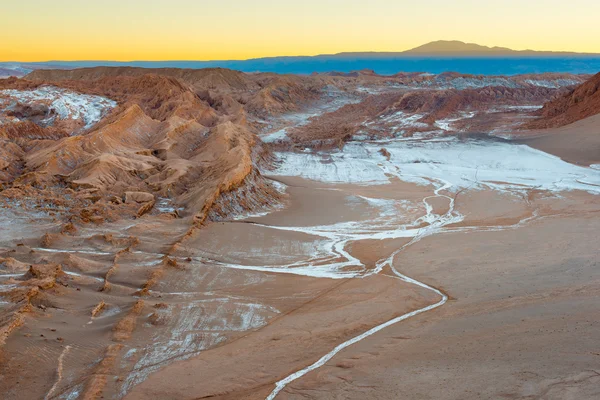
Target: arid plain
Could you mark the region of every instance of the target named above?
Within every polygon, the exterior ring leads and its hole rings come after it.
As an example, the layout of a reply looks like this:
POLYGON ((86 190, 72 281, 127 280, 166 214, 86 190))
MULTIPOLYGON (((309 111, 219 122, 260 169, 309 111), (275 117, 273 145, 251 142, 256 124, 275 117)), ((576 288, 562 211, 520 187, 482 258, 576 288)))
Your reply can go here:
POLYGON ((498 399, 592 399, 600 396, 599 306, 600 149, 600 76, 561 74, 477 76, 452 73, 381 76, 369 71, 307 75, 247 74, 224 69, 186 70, 180 69, 94 68, 73 70, 35 71, 23 78, 0 79, 0 223, 0 389, 5 398, 90 399, 102 398, 221 399, 498 399))

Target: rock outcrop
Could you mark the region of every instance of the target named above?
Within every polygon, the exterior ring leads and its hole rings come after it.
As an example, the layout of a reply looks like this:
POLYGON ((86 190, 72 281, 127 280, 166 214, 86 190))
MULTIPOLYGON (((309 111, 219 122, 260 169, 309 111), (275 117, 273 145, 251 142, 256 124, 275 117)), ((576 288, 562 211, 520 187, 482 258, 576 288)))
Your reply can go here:
POLYGON ((588 80, 569 92, 545 104, 539 113, 540 118, 527 125, 527 128, 533 129, 540 128, 550 128, 563 126, 600 113, 600 72, 588 80))
MULTIPOLYGON (((264 194, 277 194, 258 173, 253 155, 260 144, 246 118, 247 110, 257 115, 283 112, 317 95, 318 85, 306 85, 302 78, 264 75, 260 79, 239 72, 219 69, 191 71, 171 69, 151 71, 133 68, 94 68, 70 71, 35 71, 25 79, 10 79, 1 84, 6 93, 13 91, 50 90, 84 96, 94 96, 116 102, 117 106, 89 130, 77 135, 63 125, 39 123, 38 113, 24 107, 20 108, 18 121, 0 125, 0 139, 7 143, 0 152, 0 179, 8 185, 25 185, 33 183, 45 190, 64 190, 64 185, 78 193, 93 190, 93 194, 76 197, 94 203, 95 211, 86 206, 81 215, 84 220, 100 220, 103 213, 119 207, 131 208, 131 214, 138 217, 152 210, 152 206, 132 208, 137 201, 118 204, 109 200, 113 196, 131 198, 126 192, 143 192, 153 197, 152 205, 155 198, 166 198, 189 215, 195 215, 198 222, 204 222, 220 196, 243 185, 256 185, 256 189, 240 192, 250 196, 257 195, 261 200, 238 199, 239 204, 255 205, 264 203, 264 194)), ((241 210, 245 208, 233 206, 230 210, 241 210)))

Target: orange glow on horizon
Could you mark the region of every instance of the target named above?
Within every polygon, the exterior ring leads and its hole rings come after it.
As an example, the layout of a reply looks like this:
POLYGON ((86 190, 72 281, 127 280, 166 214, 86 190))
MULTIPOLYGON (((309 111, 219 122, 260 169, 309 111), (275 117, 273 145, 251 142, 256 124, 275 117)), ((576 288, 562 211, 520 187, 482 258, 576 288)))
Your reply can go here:
POLYGON ((222 2, 195 0, 129 0, 105 0, 93 4, 72 0, 56 0, 52 2, 32 0, 26 2, 11 2, 4 6, 0 18, 0 61, 99 60, 129 61, 138 60, 229 60, 261 57, 327 54, 349 51, 402 51, 434 40, 453 39, 485 45, 524 49, 600 53, 600 24, 595 20, 600 13, 600 2, 593 0, 578 0, 578 7, 564 7, 564 2, 557 0, 505 0, 491 5, 471 0, 431 0, 425 4, 405 1, 372 0, 369 4, 356 0, 253 1, 231 0, 226 6, 222 2))

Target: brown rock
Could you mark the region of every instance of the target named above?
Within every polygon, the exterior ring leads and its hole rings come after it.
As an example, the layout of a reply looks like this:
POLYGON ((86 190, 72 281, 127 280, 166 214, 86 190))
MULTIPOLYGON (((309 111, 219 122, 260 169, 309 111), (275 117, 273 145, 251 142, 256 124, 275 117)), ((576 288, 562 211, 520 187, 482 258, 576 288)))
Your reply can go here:
POLYGON ((568 93, 560 97, 545 104, 543 108, 540 112, 541 118, 525 126, 531 129, 560 127, 600 113, 600 72, 594 76, 568 93))
POLYGON ((126 192, 125 195, 125 204, 140 203, 153 202, 155 198, 152 194, 145 192, 126 192))

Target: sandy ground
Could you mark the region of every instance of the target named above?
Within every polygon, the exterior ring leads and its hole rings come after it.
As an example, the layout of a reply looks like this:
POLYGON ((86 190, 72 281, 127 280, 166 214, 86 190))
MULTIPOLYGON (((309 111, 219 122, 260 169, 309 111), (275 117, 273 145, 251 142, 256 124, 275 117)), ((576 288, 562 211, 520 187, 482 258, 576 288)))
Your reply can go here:
POLYGON ((592 210, 577 210, 571 215, 542 219, 516 230, 449 234, 425 239, 404 252, 396 262, 403 272, 431 284, 443 286, 453 298, 448 304, 429 314, 420 316, 375 335, 342 352, 324 367, 287 388, 280 398, 359 399, 396 399, 401 398, 424 399, 592 399, 600 397, 600 364, 598 348, 598 296, 600 292, 600 255, 594 239, 600 229, 597 204, 592 210))
MULTIPOLYGON (((441 301, 437 293, 399 278, 383 260, 396 253, 393 268, 448 295, 449 301, 436 309, 388 327, 337 353, 328 362, 285 386, 276 398, 436 399, 493 398, 594 398, 598 394, 597 295, 600 288, 597 241, 600 205, 595 195, 579 191, 553 193, 541 190, 464 189, 432 197, 434 186, 402 182, 392 176, 388 185, 325 184, 299 178, 276 177, 287 186, 286 207, 265 216, 212 224, 187 236, 188 221, 155 216, 112 224, 80 230, 74 237, 57 236, 40 243, 40 234, 55 229, 51 216, 37 215, 39 223, 14 224, 0 246, 24 264, 48 260, 60 263, 67 276, 45 294, 17 332, 8 337, 3 353, 0 384, 5 398, 93 398, 178 398, 267 399, 276 383, 318 360, 339 344, 389 320, 441 301), (415 242, 411 237, 396 236, 373 239, 371 235, 418 221, 424 214, 441 216, 455 211, 464 217, 415 242), (345 252, 362 264, 327 269, 343 260, 345 252), (96 317, 92 312, 102 300, 106 306, 96 317), (427 213, 423 198, 432 209, 427 213)), ((4 284, 18 284, 8 271, 2 271, 4 284)))
MULTIPOLYGON (((208 223, 200 229, 191 229, 192 218, 154 213, 110 223, 81 225, 66 235, 55 213, 19 206, 0 209, 0 313, 0 397, 8 399, 147 399, 297 399, 498 399, 592 399, 600 397, 600 350, 598 346, 598 316, 600 205, 598 194, 598 170, 573 166, 545 153, 495 138, 456 138, 433 130, 425 135, 347 142, 342 150, 277 153, 284 168, 263 174, 286 188, 281 208, 273 212, 208 223)), ((598 164, 597 116, 558 130, 533 132, 521 142, 579 165, 598 164)), ((272 124, 274 143, 292 126, 307 123, 310 113, 272 124)))
MULTIPOLYGON (((0 386, 5 398, 67 398, 103 396, 107 398, 119 398, 160 368, 175 362, 199 355, 222 360, 223 366, 211 380, 213 384, 184 390, 190 395, 220 392, 233 377, 249 372, 253 374, 237 388, 247 393, 258 385, 266 389, 275 379, 326 352, 335 345, 393 317, 427 305, 437 296, 386 274, 373 275, 364 279, 330 279, 254 269, 253 265, 268 268, 309 259, 318 267, 337 260, 329 254, 325 238, 306 233, 271 229, 270 226, 294 226, 343 223, 351 220, 369 225, 381 215, 380 206, 364 198, 375 193, 367 186, 315 184, 304 179, 284 179, 290 193, 288 208, 261 218, 212 224, 183 239, 190 223, 185 220, 154 216, 83 228, 71 236, 52 234, 60 228, 47 213, 15 215, 8 209, 1 216, 12 230, 2 238, 3 257, 18 260, 19 271, 3 270, 0 274, 7 289, 22 285, 28 265, 47 261, 60 263, 63 274, 54 286, 45 291, 16 331, 9 335, 2 354, 0 386), (238 354, 237 361, 221 352, 238 354), (257 384, 248 386, 249 380, 255 380, 257 384), (248 368, 260 364, 263 368, 248 368)), ((431 188, 396 182, 376 191, 383 197, 404 200, 398 205, 396 223, 409 223, 424 213, 420 200, 431 193, 431 188)), ((346 250, 365 263, 365 272, 374 268, 377 260, 388 256, 408 239, 378 241, 376 246, 348 245, 346 250)), ((175 393, 169 385, 164 385, 166 393, 175 393)))
MULTIPOLYGON (((459 231, 430 236, 406 248, 395 258, 394 266, 403 273, 444 291, 451 299, 440 308, 385 329, 342 351, 321 367, 292 382, 276 398, 355 399, 386 399, 409 398, 435 399, 494 398, 596 398, 600 380, 596 334, 599 326, 593 317, 600 311, 595 298, 600 288, 598 269, 600 257, 594 238, 599 231, 598 215, 600 204, 593 195, 582 192, 565 192, 560 197, 534 191, 516 194, 479 190, 456 194, 456 209, 465 214, 464 222, 452 225, 459 231)), ((165 367, 134 388, 126 398, 188 398, 259 399, 267 397, 276 381, 310 364, 336 345, 384 320, 438 301, 435 294, 389 277, 391 272, 385 268, 378 276, 330 282, 319 296, 279 317, 260 330, 186 361, 165 367)), ((351 215, 339 202, 340 193, 380 192, 381 197, 392 194, 406 198, 423 196, 426 187, 402 183, 373 187, 343 185, 321 197, 329 223, 351 215)), ((319 213, 305 214, 318 191, 331 188, 295 178, 286 182, 293 185, 290 208, 256 220, 264 223, 286 225, 302 217, 319 219, 319 213)), ((351 243, 350 252, 370 265, 408 242, 400 239, 378 241, 366 240, 351 243)), ((225 224, 200 235, 213 236, 228 228, 225 224)), ((292 286, 304 285, 307 278, 294 276, 292 286)), ((435 206, 441 214, 448 205, 441 201, 435 206)), ((364 209, 357 208, 357 217, 368 215, 364 209)), ((264 241, 259 235, 255 245, 264 241)))
POLYGON ((551 129, 527 132, 531 137, 521 139, 520 142, 554 155, 556 155, 568 162, 580 165, 600 164, 600 115, 596 115, 563 127, 551 129))

